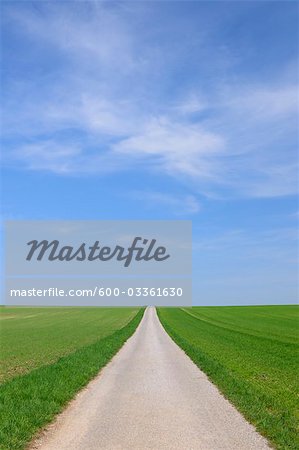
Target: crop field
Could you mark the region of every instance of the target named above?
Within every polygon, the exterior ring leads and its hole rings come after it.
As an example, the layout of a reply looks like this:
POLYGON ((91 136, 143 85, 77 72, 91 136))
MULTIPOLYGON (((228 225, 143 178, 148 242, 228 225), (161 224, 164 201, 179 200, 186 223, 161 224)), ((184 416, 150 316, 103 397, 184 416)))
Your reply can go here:
POLYGON ((210 307, 176 308, 158 308, 158 315, 165 329, 173 339, 209 377, 219 388, 222 392, 257 429, 278 449, 298 449, 298 370, 299 306, 210 307))
POLYGON ((59 358, 109 335, 125 325, 136 315, 138 308, 73 308, 67 307, 35 308, 1 307, 0 312, 0 338, 1 342, 0 365, 0 383, 17 375, 24 374, 41 366, 53 363, 59 358))
POLYGON ((1 350, 0 355, 1 375, 0 396, 0 448, 7 450, 24 448, 35 432, 53 419, 54 415, 61 411, 65 405, 74 395, 81 388, 104 366, 134 332, 143 315, 143 309, 137 308, 54 308, 21 308, 1 307, 0 332, 1 350))

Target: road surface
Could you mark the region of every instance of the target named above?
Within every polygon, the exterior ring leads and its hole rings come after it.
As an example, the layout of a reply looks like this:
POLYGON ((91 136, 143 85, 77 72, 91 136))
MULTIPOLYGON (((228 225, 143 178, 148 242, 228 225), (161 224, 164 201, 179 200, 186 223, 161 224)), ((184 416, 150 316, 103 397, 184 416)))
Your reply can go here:
POLYGON ((80 392, 53 424, 32 444, 31 449, 54 450, 145 450, 149 449, 186 450, 258 450, 269 449, 268 444, 228 401, 221 395, 217 389, 178 346, 173 342, 164 330, 158 319, 155 308, 150 307, 146 311, 143 319, 135 333, 112 360, 88 386, 80 392))

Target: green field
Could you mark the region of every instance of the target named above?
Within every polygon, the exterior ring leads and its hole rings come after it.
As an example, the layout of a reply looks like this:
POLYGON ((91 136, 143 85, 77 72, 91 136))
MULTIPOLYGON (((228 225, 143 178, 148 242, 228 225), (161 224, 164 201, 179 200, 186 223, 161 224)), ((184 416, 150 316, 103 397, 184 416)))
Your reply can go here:
POLYGON ((23 449, 35 433, 55 416, 75 394, 80 389, 104 366, 134 332, 143 315, 143 309, 136 308, 14 308, 2 307, 0 318, 1 368, 0 403, 0 449, 5 450, 23 449))
POLYGON ((295 306, 218 307, 168 308, 158 308, 158 315, 164 327, 173 339, 209 377, 220 389, 223 393, 264 436, 278 449, 299 449, 298 434, 298 373, 299 307, 295 306))
MULTIPOLYGON (((111 358, 135 330, 143 315, 143 308, 14 308, 2 307, 0 311, 0 363, 1 367, 0 404, 0 450, 23 449, 37 431, 52 420, 55 415, 61 411, 66 404, 111 358)), ((298 390, 297 374, 298 370, 299 306, 257 306, 253 307, 204 307, 182 308, 158 308, 158 314, 163 325, 170 335, 219 388, 223 393, 262 434, 278 449, 298 449, 298 390)))
POLYGON ((137 314, 138 308, 72 308, 68 307, 50 308, 20 308, 0 307, 0 339, 1 343, 0 364, 0 383, 17 375, 24 374, 43 365, 51 364, 61 357, 111 334, 128 323, 137 314))

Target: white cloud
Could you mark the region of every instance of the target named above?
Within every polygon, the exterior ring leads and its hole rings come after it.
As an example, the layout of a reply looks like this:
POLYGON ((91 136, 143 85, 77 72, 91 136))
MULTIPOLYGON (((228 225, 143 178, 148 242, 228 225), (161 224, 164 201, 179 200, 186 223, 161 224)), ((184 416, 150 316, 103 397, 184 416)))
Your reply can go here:
POLYGON ((156 166, 172 175, 198 176, 207 177, 213 177, 213 165, 209 163, 210 158, 222 151, 224 146, 223 138, 203 129, 199 125, 183 124, 172 122, 166 118, 151 120, 140 133, 123 140, 116 144, 112 149, 117 153, 125 154, 134 158, 146 158, 156 166))
POLYGON ((72 161, 79 156, 81 152, 78 146, 69 147, 58 143, 54 141, 46 141, 33 144, 26 145, 19 147, 15 157, 26 160, 28 164, 28 169, 39 170, 47 170, 60 173, 67 173, 71 171, 72 161))
POLYGON ((127 23, 116 9, 107 8, 103 2, 90 2, 83 6, 79 4, 72 8, 66 3, 60 3, 59 6, 48 3, 44 4, 40 11, 27 9, 20 10, 12 9, 10 13, 11 19, 28 34, 49 45, 69 59, 71 63, 84 61, 87 67, 81 67, 82 71, 91 67, 100 67, 106 69, 107 67, 120 68, 126 72, 134 63, 133 44, 127 23))
POLYGON ((281 85, 270 84, 262 86, 246 86, 240 91, 234 94, 226 103, 228 107, 233 109, 237 113, 244 117, 245 116, 249 121, 253 120, 255 122, 259 120, 266 121, 280 120, 290 116, 294 116, 298 114, 298 86, 293 84, 281 85))
POLYGON ((163 192, 147 191, 135 191, 131 192, 130 196, 138 200, 142 201, 144 205, 150 208, 154 207, 158 204, 169 210, 175 215, 179 216, 189 214, 195 214, 201 211, 201 206, 198 200, 195 195, 189 194, 179 194, 175 195, 168 193, 163 192))
MULTIPOLYGON (((29 62, 36 66, 36 59, 44 51, 61 61, 48 73, 40 68, 39 76, 13 79, 4 95, 4 135, 13 141, 7 148, 5 161, 10 164, 19 164, 32 170, 47 170, 61 174, 104 173, 131 169, 137 166, 145 171, 155 171, 174 177, 196 195, 200 192, 226 196, 265 197, 294 194, 297 188, 297 159, 294 149, 290 149, 289 138, 294 129, 298 110, 297 86, 282 77, 280 82, 252 83, 240 78, 230 84, 230 77, 211 82, 210 87, 204 91, 200 83, 182 88, 178 79, 178 89, 167 95, 169 79, 182 62, 165 44, 151 43, 147 34, 139 34, 145 17, 142 7, 130 8, 116 4, 88 3, 85 9, 80 3, 73 8, 63 5, 42 5, 41 9, 18 12, 11 5, 10 22, 34 44, 28 54, 29 62)), ((215 56, 211 47, 210 56, 211 62, 215 56)), ((209 53, 205 47, 204 56, 209 53)))
POLYGON ((175 110, 179 113, 185 115, 189 115, 191 114, 203 112, 208 106, 206 100, 204 100, 203 96, 199 96, 198 93, 191 93, 190 95, 186 97, 183 101, 177 103, 174 107, 175 110))

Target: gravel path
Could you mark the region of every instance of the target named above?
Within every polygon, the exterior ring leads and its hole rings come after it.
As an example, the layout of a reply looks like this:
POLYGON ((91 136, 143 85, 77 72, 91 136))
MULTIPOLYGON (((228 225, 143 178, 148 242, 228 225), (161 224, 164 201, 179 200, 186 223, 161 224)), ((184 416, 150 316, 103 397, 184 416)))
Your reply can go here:
POLYGON ((268 444, 228 401, 221 395, 217 389, 169 337, 159 322, 155 308, 151 307, 146 310, 143 320, 137 330, 113 359, 87 387, 79 393, 66 409, 38 440, 32 444, 31 449, 54 450, 138 450, 154 449, 201 450, 256 450, 269 449, 268 444))

